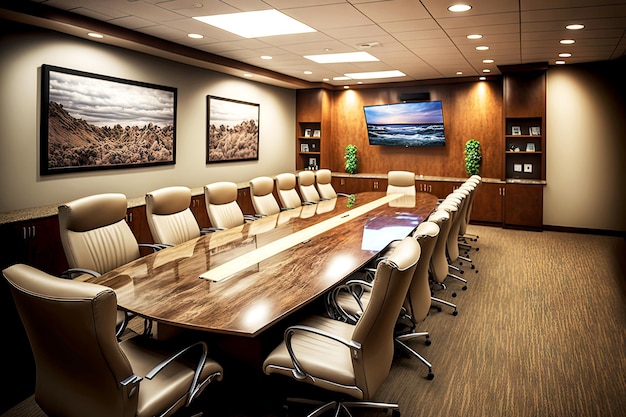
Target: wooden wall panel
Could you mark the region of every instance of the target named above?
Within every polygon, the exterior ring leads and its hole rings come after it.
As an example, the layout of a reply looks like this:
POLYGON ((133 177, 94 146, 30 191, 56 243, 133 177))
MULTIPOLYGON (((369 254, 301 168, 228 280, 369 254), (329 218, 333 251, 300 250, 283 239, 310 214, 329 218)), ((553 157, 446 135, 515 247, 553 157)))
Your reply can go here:
POLYGON ((330 168, 334 171, 344 172, 344 150, 346 145, 353 144, 358 147, 358 173, 385 173, 391 170, 409 170, 421 175, 461 177, 466 176, 463 160, 464 147, 467 140, 474 138, 480 141, 483 153, 483 166, 481 173, 484 177, 497 178, 501 176, 503 164, 502 135, 502 85, 501 80, 490 81, 446 84, 404 88, 398 87, 352 89, 333 92, 330 168), (370 146, 368 142, 363 110, 364 105, 395 103, 400 102, 399 95, 419 92, 429 92, 431 100, 442 100, 446 135, 446 147, 429 147, 401 148, 377 146, 370 146))

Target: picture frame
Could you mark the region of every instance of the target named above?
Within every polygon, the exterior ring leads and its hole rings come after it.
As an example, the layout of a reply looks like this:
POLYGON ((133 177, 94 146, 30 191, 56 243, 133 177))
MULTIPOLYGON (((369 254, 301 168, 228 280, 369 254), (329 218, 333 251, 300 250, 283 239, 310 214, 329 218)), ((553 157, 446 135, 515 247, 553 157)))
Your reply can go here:
POLYGON ((541 130, 540 126, 531 126, 529 129, 529 134, 534 136, 538 136, 541 135, 541 130))
POLYGON ((259 160, 259 145, 260 105, 238 100, 207 95, 207 131, 206 164, 239 161, 259 160))
POLYGON ((525 163, 523 167, 524 174, 525 173, 532 173, 533 171, 533 165, 529 163, 525 163))
POLYGON ((321 135, 321 133, 319 129, 315 129, 313 132, 313 137, 319 138, 321 135))
POLYGON ((84 171, 169 165, 176 163, 176 128, 177 88, 124 79, 43 64, 41 68, 40 139, 40 175, 46 175, 84 171))
POLYGON ((533 143, 527 143, 526 146, 526 152, 535 152, 535 144, 533 143))
POLYGON ((514 164, 513 167, 513 171, 516 172, 522 172, 523 169, 522 164, 514 164))
POLYGON ((300 151, 303 152, 309 152, 309 145, 307 144, 301 144, 300 147, 300 151))
POLYGON ((520 126, 513 126, 511 127, 512 131, 512 135, 520 135, 522 134, 520 126))
POLYGON ((304 130, 304 137, 311 137, 311 132, 313 131, 309 128, 308 128, 304 130))
POLYGON ((317 159, 314 157, 310 158, 309 157, 309 161, 308 165, 309 167, 313 167, 317 165, 317 159))

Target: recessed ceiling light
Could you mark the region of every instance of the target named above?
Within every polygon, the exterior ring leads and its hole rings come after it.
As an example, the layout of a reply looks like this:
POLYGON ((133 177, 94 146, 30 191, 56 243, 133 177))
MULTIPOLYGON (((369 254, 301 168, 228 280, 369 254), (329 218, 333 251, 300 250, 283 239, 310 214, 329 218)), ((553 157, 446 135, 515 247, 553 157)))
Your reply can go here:
POLYGON ((478 46, 477 45, 476 50, 483 51, 489 50, 489 47, 487 46, 478 46))
POLYGON ((242 74, 245 76, 243 77, 253 77, 253 74, 247 73, 242 74))
POLYGON ((196 39, 202 39, 204 36, 200 34, 191 33, 187 35, 189 38, 196 39))
POLYGON ((564 40, 560 40, 561 45, 562 44, 566 44, 568 45, 570 44, 574 44, 575 42, 575 40, 569 39, 562 39, 564 40))
POLYGON ((484 59, 482 62, 486 64, 489 64, 494 63, 494 60, 492 59, 484 59))
POLYGON ((303 57, 315 62, 320 63, 335 63, 358 62, 366 62, 379 61, 377 58, 366 52, 353 52, 349 53, 336 53, 332 54, 308 55, 303 57))
POLYGON ((304 74, 309 75, 314 74, 312 73, 314 72, 310 71, 306 70, 308 71, 304 71, 304 74))
POLYGON ((563 60, 557 60, 556 59, 555 64, 560 65, 566 64, 565 63, 565 61, 563 60))
POLYGON ((194 17, 197 20, 222 29, 246 38, 252 38, 290 34, 316 32, 316 30, 274 9, 258 11, 246 12, 194 17))
POLYGON ((478 78, 480 79, 479 80, 483 81, 486 80, 486 77, 482 76, 478 78))
POLYGON ((273 59, 273 57, 268 55, 264 55, 260 57, 261 59, 265 60, 269 60, 273 59))
POLYGON ((492 71, 489 69, 483 69, 482 72, 485 73, 489 73, 492 71))
POLYGON ((472 39, 472 40, 476 39, 480 39, 484 36, 480 34, 469 34, 471 35, 467 35, 467 39, 472 39))
POLYGON ((462 12, 469 11, 472 7, 472 6, 464 4, 456 4, 448 7, 448 10, 452 12, 462 12))
POLYGON ((463 72, 462 71, 458 71, 457 70, 456 75, 463 75, 463 72))
POLYGON ((350 87, 346 85, 345 84, 343 88, 345 89, 349 89, 350 87))
POLYGON ((344 76, 336 76, 338 77, 333 77, 333 80, 338 81, 343 81, 350 80, 350 77, 344 76))
POLYGON ((566 26, 566 29, 571 30, 580 30, 586 27, 582 24, 571 24, 566 26))
POLYGON ((90 32, 89 34, 88 32, 88 36, 95 38, 101 39, 105 36, 99 33, 90 32))
POLYGON ((407 75, 402 72, 397 70, 391 70, 389 71, 362 72, 360 73, 349 73, 343 74, 352 79, 375 79, 384 78, 403 77, 407 75))
POLYGON ((329 78, 324 78, 321 80, 325 81, 329 81, 329 78))
POLYGON ((559 55, 558 56, 562 58, 567 58, 572 56, 572 54, 570 53, 559 53, 559 55))

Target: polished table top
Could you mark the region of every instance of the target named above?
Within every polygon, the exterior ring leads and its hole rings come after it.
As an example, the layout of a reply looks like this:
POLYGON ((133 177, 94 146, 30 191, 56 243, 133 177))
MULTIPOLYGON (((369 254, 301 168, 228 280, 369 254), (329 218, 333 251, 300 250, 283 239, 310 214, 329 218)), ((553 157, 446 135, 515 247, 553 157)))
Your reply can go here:
POLYGON ((208 234, 176 246, 149 255, 88 281, 112 287, 116 293, 119 307, 158 322, 186 328, 217 333, 254 337, 273 324, 316 299, 367 263, 392 240, 405 237, 432 212, 436 204, 436 196, 421 192, 414 196, 385 196, 384 192, 358 193, 353 208, 346 207, 347 198, 341 197, 262 218, 239 227, 208 234))

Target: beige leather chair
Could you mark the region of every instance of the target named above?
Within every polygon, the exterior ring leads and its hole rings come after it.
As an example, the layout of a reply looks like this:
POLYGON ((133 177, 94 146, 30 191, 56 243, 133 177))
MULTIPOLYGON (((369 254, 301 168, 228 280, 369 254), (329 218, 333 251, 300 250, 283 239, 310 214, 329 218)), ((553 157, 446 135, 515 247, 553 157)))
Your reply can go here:
POLYGON ((274 185, 274 181, 271 177, 261 176, 250 180, 250 193, 253 206, 257 215, 265 216, 280 213, 280 207, 273 194, 274 185))
POLYGON ((147 193, 145 197, 147 220, 154 242, 166 246, 173 246, 190 240, 198 237, 202 234, 196 219, 191 211, 190 207, 192 195, 189 188, 182 186, 173 186, 158 189, 147 193))
POLYGON ((388 171, 388 179, 387 194, 399 193, 407 195, 416 195, 415 179, 415 175, 413 172, 403 171, 388 171))
POLYGON ((382 409, 400 410, 397 404, 372 402, 371 400, 388 376, 394 355, 394 329, 420 256, 420 246, 414 238, 406 237, 388 258, 378 263, 370 300, 359 321, 354 325, 320 316, 311 317, 287 329, 284 341, 271 352, 264 361, 263 370, 266 374, 279 374, 336 393, 339 398, 350 396, 358 401, 339 400, 323 403, 311 415, 317 415, 333 408, 338 416, 340 411, 354 407, 370 407, 382 409))
POLYGON ((115 291, 100 285, 54 277, 27 265, 16 264, 3 271, 28 337, 35 361, 36 371, 35 400, 43 412, 51 416, 80 417, 137 417, 170 416, 177 410, 188 405, 214 380, 222 380, 223 371, 220 365, 207 357, 207 345, 203 342, 188 344, 181 349, 172 350, 154 340, 139 336, 118 342, 115 333, 116 311, 117 304, 115 291), (183 353, 189 362, 177 359, 183 353))
POLYGON ((256 219, 252 216, 244 215, 240 207, 237 202, 238 192, 237 184, 233 182, 224 182, 226 181, 208 184, 204 186, 205 202, 209 219, 213 228, 222 229, 228 229, 237 226, 243 225, 246 221, 256 219))
POLYGON ((333 186, 331 182, 332 178, 332 174, 331 170, 327 169, 321 169, 315 172, 316 186, 319 193, 321 199, 331 199, 336 198, 339 196, 348 196, 348 194, 342 193, 337 193, 333 186))
POLYGON ((308 170, 304 171, 300 171, 297 175, 298 185, 303 202, 314 203, 318 203, 320 200, 320 196, 315 185, 315 175, 314 171, 308 170))
POLYGON ((281 173, 276 176, 276 182, 277 192, 281 205, 283 209, 291 209, 303 206, 300 196, 296 190, 296 178, 295 174, 289 173, 281 173))
MULTIPOLYGON (((116 193, 107 193, 84 197, 59 206, 58 211, 59 226, 62 245, 70 268, 62 275, 70 278, 83 280, 91 276, 98 276, 136 259, 140 258, 140 246, 145 246, 157 250, 159 246, 147 244, 139 244, 126 221, 127 205, 127 199, 124 194, 116 193)), ((123 332, 128 318, 121 310, 118 315, 119 335, 123 332)))

